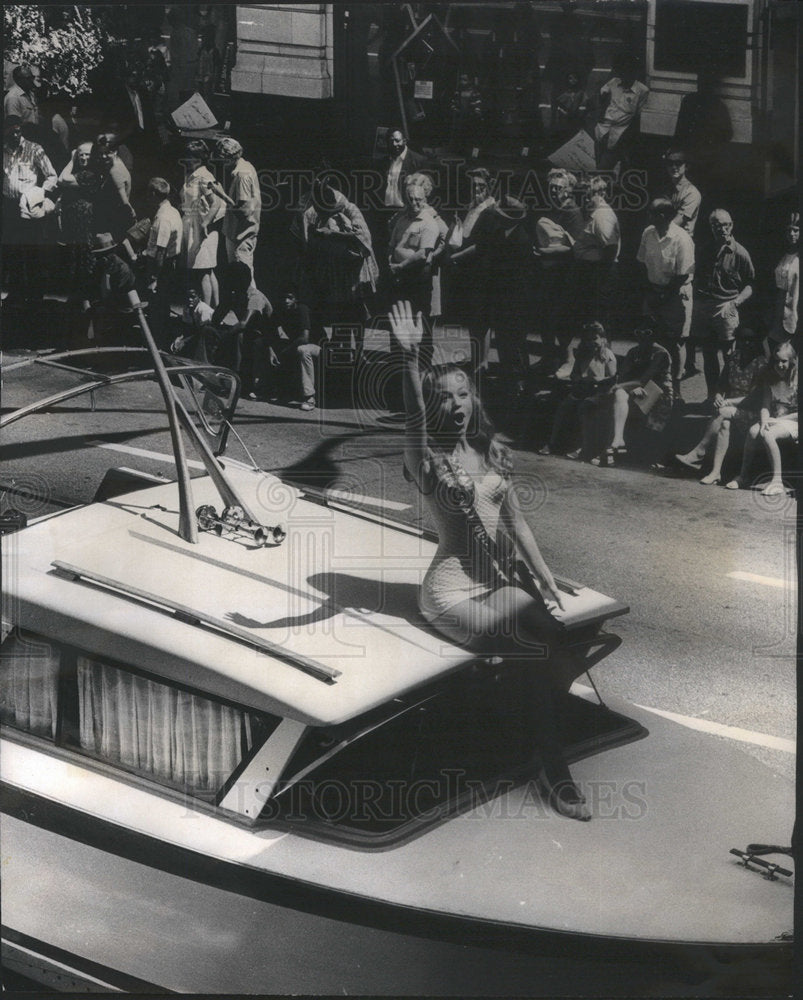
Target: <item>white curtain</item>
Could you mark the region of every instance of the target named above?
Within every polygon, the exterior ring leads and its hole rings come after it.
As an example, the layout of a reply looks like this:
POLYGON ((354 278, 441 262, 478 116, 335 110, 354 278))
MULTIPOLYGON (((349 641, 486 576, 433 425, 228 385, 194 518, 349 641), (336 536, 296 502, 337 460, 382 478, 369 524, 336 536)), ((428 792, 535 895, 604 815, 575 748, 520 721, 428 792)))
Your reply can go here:
POLYGON ((36 735, 55 739, 57 714, 58 679, 61 652, 43 638, 31 637, 25 640, 11 634, 0 647, 0 722, 36 735))
POLYGON ((251 746, 250 718, 247 713, 139 676, 86 657, 78 657, 78 672, 80 744, 84 749, 106 760, 127 766, 157 779, 196 793, 215 793, 232 773, 251 746))

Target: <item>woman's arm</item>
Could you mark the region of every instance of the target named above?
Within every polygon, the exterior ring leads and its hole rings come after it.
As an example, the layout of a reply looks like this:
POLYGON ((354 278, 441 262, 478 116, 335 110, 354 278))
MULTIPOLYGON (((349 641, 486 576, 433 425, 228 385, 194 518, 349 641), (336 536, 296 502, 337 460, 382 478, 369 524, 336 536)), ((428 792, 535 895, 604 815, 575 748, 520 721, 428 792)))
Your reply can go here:
POLYGON ((421 315, 413 319, 410 302, 395 302, 390 311, 391 334, 401 351, 403 360, 403 393, 406 416, 405 465, 420 489, 423 480, 424 464, 427 460, 426 439, 427 441, 425 407, 418 363, 419 350, 422 337, 421 315))
POLYGON ((502 516, 504 525, 517 550, 545 592, 544 597, 552 600, 563 610, 563 605, 559 590, 552 574, 544 560, 531 529, 518 505, 515 487, 510 487, 502 510, 502 516))

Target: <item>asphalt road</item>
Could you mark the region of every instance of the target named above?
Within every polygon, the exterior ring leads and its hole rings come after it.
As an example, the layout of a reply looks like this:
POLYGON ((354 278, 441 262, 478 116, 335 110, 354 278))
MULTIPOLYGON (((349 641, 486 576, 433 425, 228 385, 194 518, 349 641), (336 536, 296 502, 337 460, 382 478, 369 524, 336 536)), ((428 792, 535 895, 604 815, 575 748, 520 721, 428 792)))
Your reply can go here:
MULTIPOLYGON (((594 670, 599 689, 648 707, 694 719, 738 740, 739 746, 791 779, 795 760, 786 743, 795 737, 795 627, 797 608, 793 500, 788 497, 765 499, 756 492, 700 486, 693 477, 668 478, 638 467, 598 468, 516 447, 517 471, 532 488, 528 516, 548 564, 556 572, 629 603, 632 612, 615 624, 624 641, 621 650, 594 670)), ((32 516, 61 505, 89 502, 108 467, 123 465, 170 477, 169 439, 157 389, 151 384, 96 390, 93 413, 86 395, 8 427, 2 437, 4 505, 22 506, 32 516)), ((417 495, 401 474, 402 426, 387 420, 385 409, 350 409, 334 381, 323 392, 318 410, 306 414, 295 406, 245 400, 239 406, 234 428, 259 466, 299 481, 335 488, 369 508, 409 522, 424 523, 417 495)), ((2 403, 4 412, 77 382, 72 373, 34 363, 7 372, 2 403)), ((701 397, 702 377, 683 385, 687 400, 701 397)), ((381 399, 382 360, 373 366, 374 397, 381 399)), ((518 424, 519 438, 537 438, 537 428, 518 424)), ((246 457, 233 435, 227 452, 238 459, 246 457)), ((367 344, 381 352, 387 341, 379 331, 367 344)), ((6 356, 6 366, 31 355, 6 356)), ((460 336, 453 334, 444 351, 454 348, 460 336)))

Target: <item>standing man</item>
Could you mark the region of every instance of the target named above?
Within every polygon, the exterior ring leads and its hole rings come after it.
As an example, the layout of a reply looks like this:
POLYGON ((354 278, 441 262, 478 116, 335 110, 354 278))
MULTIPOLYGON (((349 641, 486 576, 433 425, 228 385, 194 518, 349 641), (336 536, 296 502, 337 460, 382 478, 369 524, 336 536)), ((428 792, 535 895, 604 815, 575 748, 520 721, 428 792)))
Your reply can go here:
POLYGON ((174 290, 176 264, 181 247, 183 225, 180 213, 170 204, 170 185, 164 178, 154 177, 148 183, 147 194, 149 205, 154 211, 148 237, 148 242, 143 254, 147 262, 147 290, 150 297, 150 316, 154 337, 161 346, 165 346, 170 312, 171 295, 174 290))
POLYGON ((25 195, 29 204, 35 194, 45 204, 41 196, 56 187, 58 180, 55 170, 41 146, 22 137, 22 122, 18 115, 7 115, 3 123, 3 223, 2 234, 4 279, 11 297, 23 300, 42 298, 41 249, 47 223, 44 217, 31 216, 29 211, 22 217, 22 200, 25 195))
POLYGON ((39 69, 25 63, 14 68, 12 76, 14 82, 4 99, 4 118, 14 114, 19 117, 23 125, 30 125, 37 126, 39 122, 39 114, 37 94, 41 84, 39 69))
POLYGON ((404 195, 406 178, 411 174, 418 172, 426 166, 427 162, 423 155, 409 148, 404 131, 400 128, 393 128, 388 134, 388 156, 384 168, 384 205, 386 209, 392 209, 394 212, 405 207, 404 195))
POLYGON ((640 133, 640 114, 649 94, 649 88, 636 78, 638 70, 635 57, 623 53, 614 62, 613 77, 601 87, 598 97, 598 120, 594 132, 597 168, 601 170, 613 170, 622 158, 631 151, 640 133))
POLYGON ((753 264, 749 252, 734 239, 732 218, 725 209, 716 209, 708 216, 715 245, 701 256, 696 272, 692 327, 693 337, 702 345, 705 377, 709 399, 713 399, 716 393, 720 369, 719 354, 724 361, 730 352, 734 339, 734 332, 740 323, 739 307, 752 296, 752 285, 755 275, 753 264))
POLYGON ((675 210, 674 224, 684 229, 693 238, 701 202, 701 194, 697 187, 688 180, 687 173, 687 161, 685 151, 672 146, 664 155, 664 160, 670 183, 670 189, 667 195, 675 210))
POLYGON ((692 278, 695 260, 695 247, 690 235, 673 221, 676 216, 675 208, 668 198, 656 198, 650 203, 649 214, 650 224, 644 229, 636 259, 643 267, 645 286, 644 312, 653 318, 664 335, 672 360, 673 391, 675 399, 680 398, 680 376, 683 369, 692 316, 692 278))
POLYGON ((251 286, 255 288, 254 275, 254 253, 260 226, 262 206, 258 175, 253 165, 243 158, 243 149, 240 143, 231 137, 223 137, 216 143, 216 155, 225 168, 231 168, 231 177, 228 193, 231 202, 222 221, 228 263, 241 262, 247 265, 251 274, 251 286))

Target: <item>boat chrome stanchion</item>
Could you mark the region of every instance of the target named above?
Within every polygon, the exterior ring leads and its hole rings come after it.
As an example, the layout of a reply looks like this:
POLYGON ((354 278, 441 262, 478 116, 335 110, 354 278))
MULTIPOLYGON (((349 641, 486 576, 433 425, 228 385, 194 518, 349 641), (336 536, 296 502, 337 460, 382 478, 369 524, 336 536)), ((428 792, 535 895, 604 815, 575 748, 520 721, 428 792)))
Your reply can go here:
POLYGON ((179 535, 185 542, 198 543, 198 528, 193 509, 191 482, 183 440, 178 422, 177 414, 176 399, 163 362, 144 313, 142 303, 136 291, 132 290, 128 294, 128 299, 137 313, 141 330, 151 357, 167 411, 173 451, 177 469, 180 512, 179 517, 179 535))

